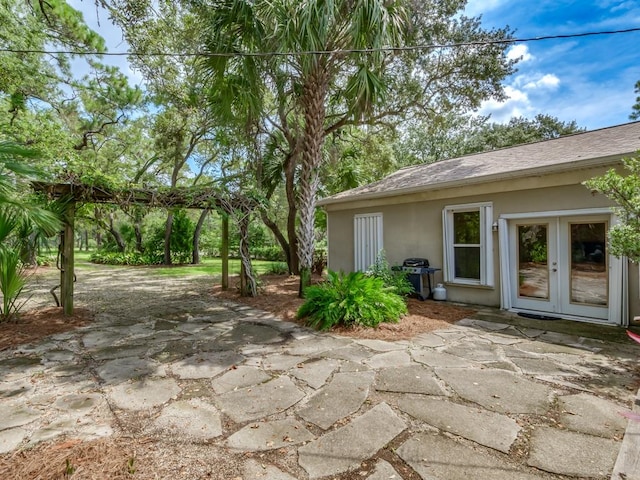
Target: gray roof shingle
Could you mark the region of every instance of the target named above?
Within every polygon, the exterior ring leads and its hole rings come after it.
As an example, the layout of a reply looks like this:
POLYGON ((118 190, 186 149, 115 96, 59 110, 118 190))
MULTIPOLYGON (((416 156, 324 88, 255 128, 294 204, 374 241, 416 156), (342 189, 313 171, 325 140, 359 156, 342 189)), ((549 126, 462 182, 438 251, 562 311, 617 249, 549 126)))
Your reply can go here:
POLYGON ((424 164, 403 168, 379 181, 339 193, 319 201, 319 205, 346 202, 353 199, 373 198, 443 188, 460 184, 469 184, 557 172, 600 165, 610 164, 622 157, 632 155, 640 149, 640 121, 596 130, 573 134, 555 139, 537 142, 450 159, 430 164, 424 164))

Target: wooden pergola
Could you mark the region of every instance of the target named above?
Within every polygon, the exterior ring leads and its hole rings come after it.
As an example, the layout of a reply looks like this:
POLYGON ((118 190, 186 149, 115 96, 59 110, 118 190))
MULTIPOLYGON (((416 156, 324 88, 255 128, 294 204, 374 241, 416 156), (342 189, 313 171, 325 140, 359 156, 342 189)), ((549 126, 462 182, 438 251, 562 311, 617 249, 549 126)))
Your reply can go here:
MULTIPOLYGON (((61 201, 65 206, 63 222, 64 227, 60 235, 61 248, 60 275, 60 302, 65 315, 73 314, 74 270, 74 232, 76 203, 90 203, 128 205, 142 205, 150 207, 171 208, 176 207, 200 209, 214 208, 227 212, 232 208, 245 206, 241 201, 224 199, 219 192, 211 188, 201 187, 162 189, 134 189, 119 190, 73 183, 58 183, 32 182, 33 189, 53 200, 61 201)), ((228 215, 222 215, 222 233, 223 239, 221 251, 222 263, 222 288, 228 288, 229 266, 229 255, 228 246, 229 226, 228 215)))

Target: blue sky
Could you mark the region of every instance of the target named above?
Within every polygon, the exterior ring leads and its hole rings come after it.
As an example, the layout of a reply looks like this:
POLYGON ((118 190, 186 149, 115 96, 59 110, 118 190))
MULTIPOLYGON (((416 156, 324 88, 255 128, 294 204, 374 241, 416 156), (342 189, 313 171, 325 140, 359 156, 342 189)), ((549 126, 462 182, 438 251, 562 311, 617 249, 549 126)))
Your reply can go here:
MULTIPOLYGON (((617 35, 555 40, 546 40, 515 45, 508 51, 512 57, 523 57, 517 66, 518 71, 504 82, 508 100, 501 103, 490 101, 483 104, 480 114, 491 114, 492 121, 505 123, 513 116, 533 117, 539 113, 549 114, 565 121, 575 120, 579 126, 594 129, 628 122, 632 106, 635 101, 634 85, 640 78, 640 31, 617 35)), ((518 38, 566 34, 640 27, 640 0, 469 0, 465 12, 469 16, 482 15, 482 24, 486 27, 511 27, 518 38)), ((83 12, 86 22, 106 39, 109 52, 126 51, 128 47, 119 30, 108 21, 108 15, 102 10, 97 11, 93 0, 69 0, 70 5, 83 12)), ((105 57, 103 61, 120 66, 134 84, 142 84, 141 76, 129 67, 124 57, 105 57)))
MULTIPOLYGON (((481 114, 491 114, 492 121, 505 122, 512 116, 532 117, 539 113, 549 114, 565 121, 576 120, 579 126, 594 129, 628 122, 631 108, 635 101, 634 85, 640 78, 640 31, 618 35, 539 41, 513 45, 508 54, 523 59, 517 64, 518 71, 504 82, 509 99, 505 103, 485 102, 481 114)), ((470 0, 467 5, 466 15, 482 15, 482 24, 486 27, 503 27, 507 25, 516 30, 515 36, 520 38, 640 27, 640 0, 470 0)))

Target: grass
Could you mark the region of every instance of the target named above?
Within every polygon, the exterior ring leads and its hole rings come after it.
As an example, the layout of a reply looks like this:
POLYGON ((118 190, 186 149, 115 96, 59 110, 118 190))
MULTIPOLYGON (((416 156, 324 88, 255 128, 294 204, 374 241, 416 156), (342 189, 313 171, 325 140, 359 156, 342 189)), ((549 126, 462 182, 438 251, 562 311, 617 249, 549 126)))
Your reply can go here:
MULTIPOLYGON (((75 250, 74 259, 75 267, 83 269, 125 268, 142 269, 146 270, 149 274, 161 276, 174 276, 172 277, 199 275, 211 275, 218 276, 222 274, 222 262, 220 258, 208 258, 202 259, 200 265, 146 266, 121 266, 99 265, 90 263, 89 258, 92 252, 80 251, 75 250)), ((253 260, 252 264, 257 274, 264 274, 275 264, 282 263, 277 262, 257 260, 253 260)), ((236 275, 240 273, 241 263, 239 259, 229 259, 229 275, 236 275)))

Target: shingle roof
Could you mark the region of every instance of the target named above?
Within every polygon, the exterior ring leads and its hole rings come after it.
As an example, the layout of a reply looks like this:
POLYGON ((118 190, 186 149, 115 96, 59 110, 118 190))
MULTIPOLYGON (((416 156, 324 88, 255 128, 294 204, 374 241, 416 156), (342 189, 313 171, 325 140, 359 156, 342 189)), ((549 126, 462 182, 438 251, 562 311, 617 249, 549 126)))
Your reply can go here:
POLYGON ((622 157, 632 155, 640 149, 640 121, 591 131, 573 134, 555 139, 537 142, 450 159, 430 164, 424 164, 403 168, 379 181, 328 197, 318 202, 320 205, 346 202, 356 198, 361 199, 403 194, 436 189, 463 184, 470 184, 502 179, 522 177, 608 164, 622 157))

